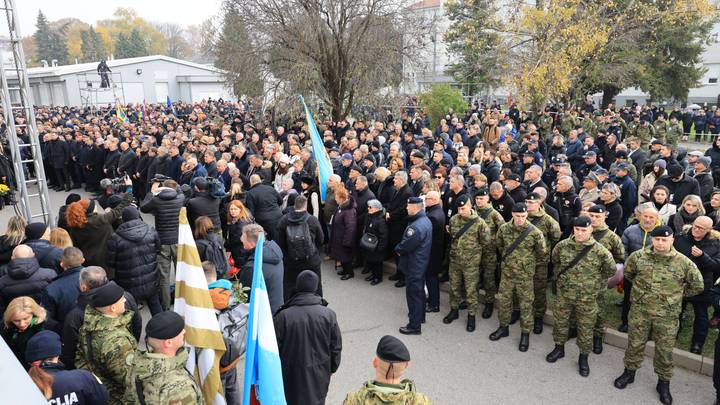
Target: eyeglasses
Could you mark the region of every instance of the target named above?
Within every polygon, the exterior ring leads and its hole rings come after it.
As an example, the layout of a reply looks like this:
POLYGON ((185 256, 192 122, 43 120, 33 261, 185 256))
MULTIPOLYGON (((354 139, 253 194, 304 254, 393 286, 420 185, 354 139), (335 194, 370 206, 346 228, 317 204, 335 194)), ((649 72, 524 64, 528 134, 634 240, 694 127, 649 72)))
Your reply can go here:
POLYGON ((693 223, 692 228, 693 228, 697 229, 701 231, 709 231, 710 229, 711 228, 702 227, 698 225, 694 224, 693 223))
POLYGON ((435 179, 443 179, 443 176, 435 176, 435 179))

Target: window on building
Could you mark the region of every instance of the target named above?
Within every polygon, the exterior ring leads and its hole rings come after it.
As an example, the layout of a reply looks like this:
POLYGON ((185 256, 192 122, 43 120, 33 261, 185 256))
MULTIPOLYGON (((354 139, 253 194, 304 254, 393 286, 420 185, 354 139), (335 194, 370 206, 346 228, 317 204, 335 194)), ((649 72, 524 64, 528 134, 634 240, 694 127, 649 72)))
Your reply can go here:
POLYGON ((718 82, 718 78, 716 77, 712 77, 708 79, 708 83, 713 84, 714 84, 718 82))

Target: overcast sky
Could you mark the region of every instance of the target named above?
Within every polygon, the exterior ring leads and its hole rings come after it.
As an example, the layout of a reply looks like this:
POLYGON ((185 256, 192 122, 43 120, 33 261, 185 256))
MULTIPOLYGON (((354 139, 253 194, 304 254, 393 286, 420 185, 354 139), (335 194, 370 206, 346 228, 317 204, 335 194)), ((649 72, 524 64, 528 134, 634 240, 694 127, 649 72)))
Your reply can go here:
POLYGON ((68 17, 73 17, 94 25, 96 21, 109 18, 118 7, 128 7, 133 9, 144 19, 155 22, 170 22, 185 26, 200 23, 209 17, 218 13, 222 0, 110 0, 16 0, 15 3, 18 9, 21 34, 25 36, 30 35, 36 31, 35 26, 38 10, 42 10, 50 21, 68 17))

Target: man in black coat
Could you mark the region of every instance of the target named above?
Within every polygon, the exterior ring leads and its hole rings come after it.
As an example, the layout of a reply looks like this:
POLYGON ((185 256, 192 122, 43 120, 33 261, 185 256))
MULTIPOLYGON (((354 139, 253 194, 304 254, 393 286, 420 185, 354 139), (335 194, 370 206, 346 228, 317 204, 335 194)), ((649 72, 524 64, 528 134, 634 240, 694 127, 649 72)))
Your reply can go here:
POLYGON ((246 194, 246 207, 252 214, 258 224, 262 226, 266 233, 269 240, 275 240, 277 236, 278 223, 282 215, 281 204, 282 206, 282 198, 279 194, 273 187, 262 183, 261 175, 256 174, 250 175, 250 188, 246 194))
POLYGON ((194 232, 195 221, 202 216, 207 216, 213 221, 213 227, 215 232, 221 232, 221 224, 219 212, 220 199, 214 197, 209 194, 208 183, 205 178, 199 177, 194 180, 195 185, 193 197, 187 202, 188 219, 194 232))
MULTIPOLYGON (((98 266, 89 266, 81 270, 79 285, 80 293, 78 297, 77 304, 67 315, 63 324, 62 337, 63 346, 60 360, 68 370, 75 369, 75 355, 78 344, 79 329, 83 325, 85 312, 85 307, 90 304, 91 298, 95 290, 103 286, 108 283, 107 275, 104 269, 98 266)), ((136 340, 139 341, 142 330, 142 318, 135 299, 128 291, 123 293, 126 300, 125 307, 125 311, 133 311, 133 314, 130 325, 130 331, 136 340)))
POLYGON ((318 219, 307 212, 307 198, 304 196, 299 196, 295 199, 293 209, 282 217, 278 223, 277 228, 278 232, 276 242, 280 247, 283 252, 284 271, 283 284, 284 297, 286 301, 294 295, 295 281, 299 274, 305 270, 312 270, 318 277, 318 287, 315 293, 322 297, 321 268, 321 263, 320 250, 324 241, 324 234, 320 223, 318 219), (307 225, 312 239, 311 243, 314 245, 314 252, 309 252, 308 257, 303 259, 294 260, 288 252, 288 240, 286 231, 288 226, 301 225, 304 221, 307 225))
POLYGON ((558 211, 559 217, 559 224, 563 234, 563 239, 569 237, 573 230, 572 223, 573 219, 579 216, 582 206, 581 200, 573 190, 573 181, 571 177, 567 176, 563 176, 558 179, 556 186, 556 191, 553 195, 550 204, 558 211))
POLYGON ((298 275, 296 285, 297 292, 277 311, 274 317, 275 333, 282 366, 283 384, 288 405, 323 404, 327 395, 330 379, 340 366, 342 346, 342 338, 335 312, 327 307, 327 302, 315 293, 318 287, 318 278, 315 272, 307 270, 298 275))
POLYGON ((125 175, 123 174, 131 175, 135 173, 135 169, 138 162, 138 158, 134 150, 133 151, 125 141, 120 144, 121 152, 118 162, 118 170, 117 168, 118 175, 125 175))
POLYGON ((120 153, 117 149, 117 143, 110 141, 107 144, 107 151, 104 162, 103 169, 104 177, 111 178, 116 177, 118 173, 117 170, 119 163, 120 153))
POLYGON ((425 274, 425 281, 428 292, 428 298, 426 308, 426 312, 439 312, 439 307, 440 293, 438 276, 442 270, 442 265, 445 251, 446 229, 445 231, 446 217, 441 202, 439 193, 435 191, 429 191, 425 197, 426 214, 432 225, 432 241, 429 264, 425 274))
POLYGON ((521 178, 518 174, 512 173, 506 178, 505 183, 505 187, 508 193, 515 203, 524 202, 527 195, 521 182, 521 178))
POLYGON ((515 203, 511 196, 507 193, 502 184, 498 182, 490 183, 489 191, 491 203, 494 209, 500 213, 505 221, 508 222, 512 217, 512 208, 515 203))
POLYGON ((670 191, 670 203, 674 204, 679 207, 682 203, 684 198, 688 195, 692 194, 700 196, 700 187, 698 181, 684 173, 683 169, 680 165, 672 164, 667 167, 668 174, 661 176, 657 181, 655 186, 666 186, 670 191))
POLYGON ((692 304, 695 315, 690 351, 700 355, 708 333, 708 308, 712 303, 710 291, 720 270, 720 240, 712 232, 713 223, 711 217, 701 216, 694 220, 691 228, 675 238, 674 248, 694 262, 703 275, 704 285, 704 291, 697 295, 686 299, 692 304))
POLYGON ((467 188, 465 186, 464 178, 460 175, 451 175, 448 180, 449 186, 449 190, 445 195, 445 199, 443 202, 443 206, 446 219, 445 223, 449 225, 450 218, 456 214, 458 210, 458 202, 462 196, 468 196, 467 188))
POLYGON ((636 168, 638 178, 632 179, 638 184, 642 180, 643 176, 643 172, 645 164, 648 159, 648 153, 641 148, 641 141, 637 138, 633 137, 628 140, 629 145, 628 152, 628 158, 636 168))
POLYGON ((50 133, 47 151, 50 153, 48 158, 52 166, 53 172, 55 175, 55 182, 57 190, 65 189, 65 191, 70 191, 71 187, 70 182, 70 176, 67 167, 70 160, 70 153, 68 143, 56 133, 50 133))
MULTIPOLYGON (((386 217, 388 222, 389 238, 389 246, 395 246, 402 238, 406 224, 407 216, 407 201, 412 195, 412 191, 408 184, 408 176, 406 172, 398 171, 393 177, 393 183, 392 196, 387 203, 383 202, 387 212, 386 217)), ((397 281, 395 285, 399 288, 405 286, 404 276, 401 272, 396 270, 396 273, 389 277, 390 280, 397 281)))
POLYGON ((89 148, 87 155, 86 165, 84 166, 86 181, 86 191, 91 192, 97 192, 99 189, 99 180, 104 177, 103 166, 104 168, 105 150, 103 144, 102 138, 99 138, 95 143, 89 136, 86 140, 86 144, 89 148))

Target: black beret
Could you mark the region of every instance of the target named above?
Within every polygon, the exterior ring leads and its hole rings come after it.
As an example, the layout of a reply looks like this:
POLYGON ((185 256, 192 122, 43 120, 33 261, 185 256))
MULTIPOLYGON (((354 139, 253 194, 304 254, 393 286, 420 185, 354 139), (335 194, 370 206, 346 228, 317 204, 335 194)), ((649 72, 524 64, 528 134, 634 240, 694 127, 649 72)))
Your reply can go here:
POLYGON ((534 192, 528 194, 525 199, 527 201, 540 201, 541 199, 540 195, 534 192))
POLYGON ((585 228, 586 227, 591 226, 591 219, 586 216, 579 216, 573 220, 573 226, 576 227, 581 227, 585 228))
POLYGON ((421 198, 417 197, 410 197, 407 203, 410 204, 422 204, 423 202, 423 200, 421 198))
POLYGON ((669 226, 665 225, 661 225, 653 230, 651 233, 652 238, 653 237, 666 237, 673 236, 673 232, 671 228, 669 226))
POLYGON ((174 311, 169 310, 157 314, 146 324, 146 333, 147 337, 158 339, 172 339, 180 334, 184 327, 185 323, 182 317, 174 311))
POLYGON ((519 175, 515 173, 511 173, 513 174, 508 175, 506 179, 507 180, 513 180, 519 182, 521 181, 521 179, 519 175))
POLYGON ((457 206, 460 207, 462 207, 469 203, 470 201, 468 196, 466 195, 462 195, 458 198, 457 202, 457 206))
POLYGON ((124 290, 114 282, 112 280, 106 284, 93 290, 91 295, 90 304, 95 308, 109 306, 116 303, 124 294, 124 290))
POLYGON ((483 187, 483 188, 478 189, 475 195, 475 197, 481 196, 485 196, 489 195, 489 191, 487 187, 483 187))
POLYGON ((606 213, 607 211, 606 207, 602 204, 596 204, 592 206, 588 209, 589 214, 590 213, 606 213))
POLYGON ((393 363, 406 362, 410 361, 410 355, 406 346, 398 339, 389 335, 385 335, 380 340, 377 347, 376 352, 377 357, 382 360, 389 363, 393 363))
POLYGON ((527 212, 527 208, 525 204, 523 203, 517 203, 513 206, 512 211, 514 213, 525 213, 527 212))
POLYGON ((303 183, 307 184, 311 186, 314 184, 314 179, 310 176, 305 175, 301 177, 301 183, 303 183))

